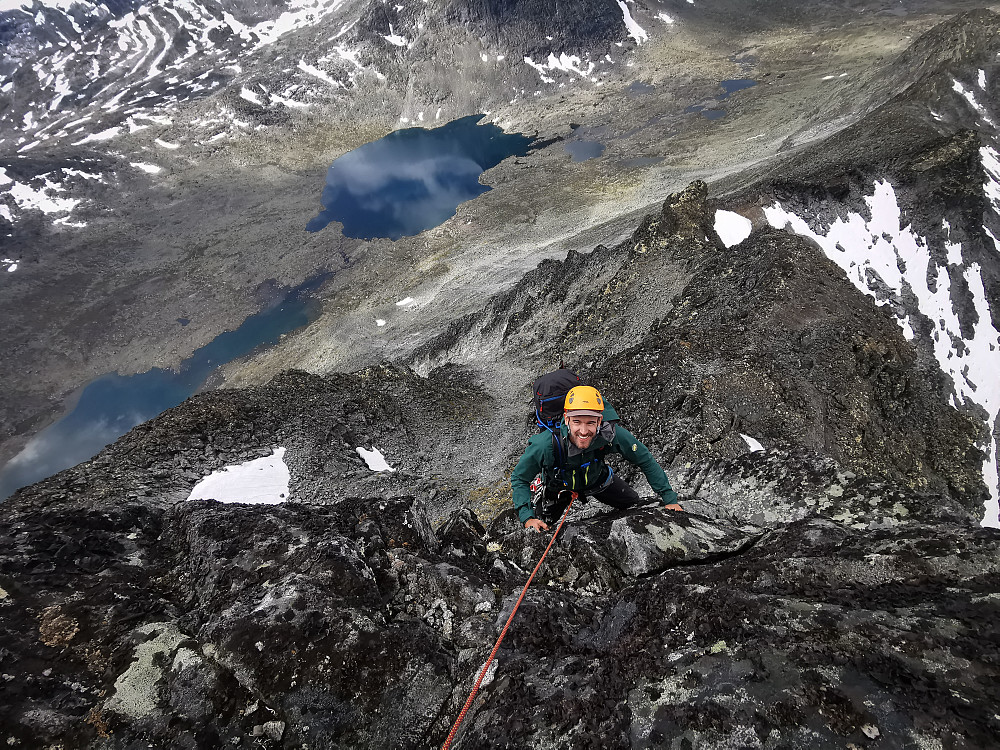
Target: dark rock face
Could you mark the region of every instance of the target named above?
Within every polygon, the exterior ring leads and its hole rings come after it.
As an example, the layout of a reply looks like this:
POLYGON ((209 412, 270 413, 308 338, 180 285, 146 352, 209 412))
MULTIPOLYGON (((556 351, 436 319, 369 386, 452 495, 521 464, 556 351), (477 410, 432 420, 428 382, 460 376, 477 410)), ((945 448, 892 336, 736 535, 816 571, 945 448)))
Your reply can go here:
POLYGON ((652 329, 640 346, 607 359, 595 372, 613 403, 621 403, 639 435, 655 435, 670 462, 676 457, 689 462, 745 451, 741 433, 821 450, 860 474, 891 477, 913 488, 950 489, 971 508, 979 508, 984 497, 979 478, 982 456, 974 442, 978 435, 974 422, 951 409, 934 386, 934 373, 923 370, 893 319, 846 284, 838 267, 816 255, 805 241, 781 232, 765 230, 726 252, 710 251, 668 315, 652 329))
MULTIPOLYGON (((0 542, 0 620, 4 629, 1 735, 10 746, 132 747, 149 742, 169 747, 440 747, 546 538, 522 531, 509 512, 485 530, 468 510, 457 511, 435 534, 424 503, 410 498, 342 498, 334 505, 237 506, 85 492, 57 501, 51 488, 35 487, 8 501, 0 542)), ((866 499, 905 507, 873 520, 831 520, 836 513, 790 491, 789 462, 813 474, 812 492, 838 497, 830 466, 805 455, 789 458, 755 453, 727 471, 738 482, 704 481, 703 494, 724 503, 757 481, 759 499, 781 495, 795 521, 771 528, 649 508, 606 515, 588 506, 566 526, 522 604, 455 747, 869 747, 992 747, 999 741, 1000 636, 996 590, 1000 531, 974 528, 959 508, 938 508, 945 499, 869 486, 866 499)))

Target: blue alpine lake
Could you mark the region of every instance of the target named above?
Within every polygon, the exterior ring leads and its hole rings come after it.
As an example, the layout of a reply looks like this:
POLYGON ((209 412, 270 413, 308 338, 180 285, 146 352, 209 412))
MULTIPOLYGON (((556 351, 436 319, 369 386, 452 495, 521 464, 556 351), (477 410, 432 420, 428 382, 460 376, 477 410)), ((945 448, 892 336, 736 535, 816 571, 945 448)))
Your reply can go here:
POLYGON ((277 342, 282 335, 309 324, 319 316, 320 301, 311 294, 329 275, 323 274, 283 294, 273 306, 249 317, 235 330, 223 333, 195 352, 175 370, 155 368, 145 373, 128 376, 112 373, 99 377, 84 387, 74 409, 60 420, 33 437, 21 452, 0 470, 0 500, 9 497, 16 489, 31 484, 88 459, 133 427, 181 403, 196 392, 219 366, 277 342))
POLYGON ((485 115, 470 115, 430 130, 418 127, 395 131, 378 140, 364 145, 336 159, 329 168, 321 199, 323 210, 306 225, 308 231, 317 232, 333 221, 341 222, 344 236, 363 239, 384 238, 396 240, 404 236, 412 236, 439 225, 454 215, 459 204, 476 197, 491 189, 479 182, 480 175, 509 157, 527 155, 535 139, 530 136, 506 133, 495 124, 478 124, 485 115))

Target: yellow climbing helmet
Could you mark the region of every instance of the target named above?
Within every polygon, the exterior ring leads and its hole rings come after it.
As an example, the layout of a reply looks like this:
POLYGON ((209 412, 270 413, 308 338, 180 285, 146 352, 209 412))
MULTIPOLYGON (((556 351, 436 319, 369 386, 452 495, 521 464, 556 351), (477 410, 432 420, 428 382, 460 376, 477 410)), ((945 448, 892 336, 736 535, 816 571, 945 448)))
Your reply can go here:
POLYGON ((567 393, 564 406, 564 412, 571 412, 576 416, 584 415, 603 416, 604 406, 603 398, 596 388, 589 386, 576 386, 567 393))

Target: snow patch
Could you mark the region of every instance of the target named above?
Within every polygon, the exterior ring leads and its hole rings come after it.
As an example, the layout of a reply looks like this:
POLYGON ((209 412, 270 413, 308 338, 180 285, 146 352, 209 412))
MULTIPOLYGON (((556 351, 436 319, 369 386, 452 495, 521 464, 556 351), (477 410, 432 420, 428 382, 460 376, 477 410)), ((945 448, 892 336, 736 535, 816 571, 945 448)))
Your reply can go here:
POLYGON ((947 252, 947 262, 952 265, 956 265, 960 266, 963 265, 963 257, 961 251, 961 244, 959 243, 946 242, 945 245, 947 252))
POLYGON ((86 179, 91 180, 103 181, 102 175, 98 174, 90 173, 71 168, 64 168, 63 172, 69 175, 86 179))
POLYGON ((967 89, 958 81, 953 78, 953 90, 964 97, 986 123, 993 127, 996 127, 985 108, 979 104, 973 91, 967 89))
POLYGON ((765 449, 760 442, 749 436, 745 434, 740 433, 740 437, 745 441, 750 451, 753 452, 764 451, 765 449))
POLYGON ((406 38, 396 34, 393 30, 392 24, 389 24, 389 35, 384 35, 383 38, 391 44, 401 47, 407 46, 408 42, 406 38))
POLYGON ((271 456, 253 460, 237 465, 228 466, 205 477, 192 490, 187 500, 213 500, 229 503, 260 504, 276 504, 284 502, 288 498, 290 475, 288 468, 284 461, 285 447, 280 447, 275 449, 271 456))
POLYGON ((310 105, 306 103, 287 98, 271 93, 270 97, 272 101, 276 102, 288 107, 300 109, 307 109, 310 105))
POLYGON ((396 471, 387 462, 383 455, 378 449, 373 446, 371 451, 361 447, 357 447, 356 451, 365 461, 369 469, 376 472, 387 471, 396 471))
POLYGON ((81 145, 92 142, 102 142, 110 140, 116 137, 120 133, 122 129, 119 125, 105 130, 98 133, 89 135, 81 140, 74 143, 71 145, 81 145))
POLYGON ((268 45, 288 33, 299 29, 318 24, 323 18, 336 10, 343 0, 293 0, 287 4, 288 10, 283 13, 275 20, 262 22, 252 27, 252 32, 258 39, 255 49, 268 45))
POLYGON ((157 174, 161 172, 162 168, 156 165, 140 162, 132 162, 131 166, 150 174, 157 174))
POLYGON ((342 45, 338 45, 333 48, 339 58, 350 63, 359 70, 364 70, 364 67, 358 59, 359 51, 355 50, 350 50, 342 45))
POLYGON ((535 63, 531 57, 525 57, 524 62, 539 72, 543 83, 554 83, 554 79, 545 75, 546 71, 556 71, 575 74, 583 78, 588 78, 596 66, 593 62, 587 61, 587 66, 584 70, 582 59, 577 55, 567 55, 564 51, 557 57, 554 53, 550 53, 545 63, 535 63))
POLYGON ((899 320, 904 336, 908 341, 912 341, 915 339, 916 335, 913 329, 908 316, 905 316, 899 320))
POLYGON ((81 201, 77 199, 59 197, 53 193, 65 192, 63 188, 43 175, 45 185, 37 190, 25 184, 13 182, 8 190, 8 194, 22 210, 38 210, 48 214, 64 214, 73 210, 81 201))
POLYGON ((397 307, 407 306, 415 303, 415 300, 411 297, 407 297, 401 300, 400 300, 395 303, 397 307))
POLYGON ((263 107, 264 105, 258 95, 253 91, 245 87, 241 87, 240 97, 249 102, 258 106, 263 107))
POLYGON ((992 148, 988 146, 980 149, 981 160, 987 176, 987 181, 984 187, 987 198, 989 199, 995 211, 1000 212, 1000 154, 992 148))
POLYGON ((752 222, 738 213, 722 210, 718 210, 716 214, 714 228, 727 248, 738 244, 748 237, 752 230, 752 222))
POLYGON ((297 68, 302 71, 329 84, 335 88, 341 88, 342 84, 338 81, 334 79, 328 74, 316 67, 300 59, 297 68))
POLYGON ((87 222, 75 222, 70 220, 69 217, 60 217, 62 218, 55 219, 53 223, 62 225, 73 228, 83 228, 87 226, 87 222))
POLYGON ((635 40, 637 44, 641 44, 649 38, 647 32, 633 19, 629 10, 626 4, 623 0, 616 0, 623 14, 624 21, 629 33, 635 40))
POLYGON ((538 71, 541 79, 545 83, 554 83, 554 79, 545 75, 545 66, 534 63, 531 57, 525 56, 523 59, 525 63, 532 67, 538 71))

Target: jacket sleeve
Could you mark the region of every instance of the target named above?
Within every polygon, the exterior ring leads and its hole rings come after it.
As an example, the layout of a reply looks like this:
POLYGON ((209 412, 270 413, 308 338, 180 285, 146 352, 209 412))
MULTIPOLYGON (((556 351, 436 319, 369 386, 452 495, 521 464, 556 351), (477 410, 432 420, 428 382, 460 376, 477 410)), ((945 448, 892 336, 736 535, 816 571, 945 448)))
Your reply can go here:
POLYGON ((545 440, 551 442, 551 438, 548 433, 541 433, 532 438, 523 454, 511 474, 512 497, 514 506, 522 523, 534 517, 531 501, 530 483, 538 473, 542 471, 545 462, 546 446, 545 440))
POLYGON ((651 487, 661 498, 664 505, 678 502, 678 496, 673 490, 665 473, 646 446, 639 441, 628 431, 617 425, 614 443, 618 450, 626 460, 641 469, 651 487))

